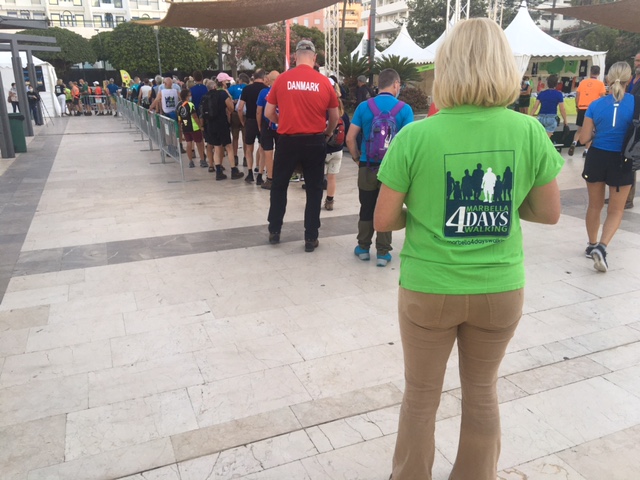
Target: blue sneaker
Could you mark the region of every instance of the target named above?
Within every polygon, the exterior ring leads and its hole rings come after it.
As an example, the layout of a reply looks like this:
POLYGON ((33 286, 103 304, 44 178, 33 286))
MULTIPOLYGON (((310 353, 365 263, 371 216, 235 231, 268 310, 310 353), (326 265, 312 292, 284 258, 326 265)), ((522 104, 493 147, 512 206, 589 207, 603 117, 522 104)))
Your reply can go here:
POLYGON ((359 258, 364 261, 366 261, 370 260, 370 254, 368 249, 361 248, 359 245, 355 247, 354 254, 359 258))
POLYGON ((384 267, 391 261, 392 257, 390 253, 388 253, 384 255, 377 255, 377 266, 380 267, 384 267))

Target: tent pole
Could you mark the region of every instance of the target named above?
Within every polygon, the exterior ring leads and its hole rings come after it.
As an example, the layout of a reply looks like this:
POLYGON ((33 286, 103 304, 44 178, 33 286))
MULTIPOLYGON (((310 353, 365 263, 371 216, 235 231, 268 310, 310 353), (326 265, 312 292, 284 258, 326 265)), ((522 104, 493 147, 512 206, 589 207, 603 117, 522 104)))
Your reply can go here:
POLYGON ((18 48, 17 40, 11 40, 12 62, 14 73, 14 77, 18 94, 20 113, 25 116, 24 125, 25 135, 30 137, 34 135, 33 125, 31 121, 28 101, 27 97, 22 64, 18 48))

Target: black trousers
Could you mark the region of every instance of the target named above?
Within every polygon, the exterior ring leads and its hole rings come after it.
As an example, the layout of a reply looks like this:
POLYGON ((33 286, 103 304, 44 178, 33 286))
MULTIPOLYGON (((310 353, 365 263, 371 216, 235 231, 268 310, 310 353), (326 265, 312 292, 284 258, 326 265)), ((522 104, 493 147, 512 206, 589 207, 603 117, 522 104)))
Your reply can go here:
POLYGON ((306 203, 304 219, 305 233, 305 240, 314 240, 318 238, 318 232, 320 225, 320 213, 323 194, 324 163, 326 149, 325 138, 323 134, 317 135, 280 135, 275 151, 273 176, 270 194, 270 207, 268 216, 269 232, 274 233, 279 233, 282 227, 287 203, 287 191, 290 179, 297 165, 301 164, 306 186, 306 203))

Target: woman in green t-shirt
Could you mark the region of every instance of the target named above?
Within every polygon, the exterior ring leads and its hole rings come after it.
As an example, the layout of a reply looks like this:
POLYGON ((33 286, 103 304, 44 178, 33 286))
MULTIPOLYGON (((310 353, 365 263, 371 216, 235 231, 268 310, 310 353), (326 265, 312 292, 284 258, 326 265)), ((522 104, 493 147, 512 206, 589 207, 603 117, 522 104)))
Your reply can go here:
POLYGON ((392 480, 430 479, 435 450, 434 434, 436 413, 440 399, 446 366, 452 347, 457 339, 462 393, 462 411, 460 441, 450 480, 496 480, 500 445, 500 422, 496 388, 498 369, 522 314, 524 273, 521 219, 539 223, 556 224, 560 214, 560 196, 555 178, 564 164, 537 119, 504 108, 518 99, 521 77, 504 33, 495 22, 480 18, 459 22, 447 36, 436 55, 433 97, 440 110, 436 115, 404 127, 393 140, 377 175, 382 184, 374 219, 376 231, 407 230, 400 259, 399 321, 405 361, 405 389, 393 462, 392 480))

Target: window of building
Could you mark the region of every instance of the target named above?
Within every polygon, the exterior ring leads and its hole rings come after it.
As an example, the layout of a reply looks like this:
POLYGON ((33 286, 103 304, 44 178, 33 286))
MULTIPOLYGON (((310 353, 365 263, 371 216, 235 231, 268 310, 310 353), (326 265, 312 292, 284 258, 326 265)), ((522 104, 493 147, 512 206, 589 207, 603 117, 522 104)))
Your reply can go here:
POLYGON ((141 5, 149 5, 149 0, 138 0, 138 4, 141 5))
POLYGON ((31 0, 31 5, 42 5, 42 0, 31 0))
POLYGON ((18 16, 18 12, 16 11, 7 11, 7 15, 8 17, 12 17, 17 18, 18 16))
POLYGON ((122 0, 114 0, 114 6, 117 8, 121 8, 123 7, 123 3, 122 0))
POLYGON ((294 24, 299 24, 299 22, 298 18, 294 18, 293 21, 294 24))
POLYGON ((116 25, 117 25, 121 24, 125 22, 125 17, 123 16, 116 16, 116 25))
POLYGON ((114 26, 114 22, 113 15, 110 13, 106 13, 105 16, 105 22, 104 22, 107 27, 113 28, 114 26))
POLYGON ((49 0, 49 4, 52 5, 58 5, 58 0, 49 0))
POLYGON ((34 12, 33 14, 33 18, 36 20, 45 20, 46 18, 46 16, 44 12, 34 12))
POLYGON ((76 6, 82 6, 82 0, 73 0, 73 5, 76 6))
POLYGON ((112 0, 101 0, 103 4, 111 4, 112 2, 112 0))
POLYGON ((50 14, 50 18, 51 24, 55 26, 59 26, 60 24, 60 15, 55 13, 51 13, 53 14, 50 14))
POLYGON ((91 0, 91 6, 95 7, 99 7, 100 5, 100 0, 91 0))
POLYGON ((84 14, 76 14, 75 17, 75 21, 77 26, 87 27, 85 26, 87 26, 85 22, 84 14))
POLYGON ((314 24, 316 25, 320 25, 321 22, 320 19, 314 19, 314 24))
POLYGON ((96 27, 103 27, 103 20, 101 15, 93 15, 93 26, 96 27))
POLYGON ((304 25, 305 27, 309 27, 309 20, 310 19, 306 18, 304 20, 304 25))
MULTIPOLYGON (((6 0, 6 3, 9 4, 16 4, 16 0, 6 0)), ((17 12, 15 12, 16 14, 17 17, 17 12)))

